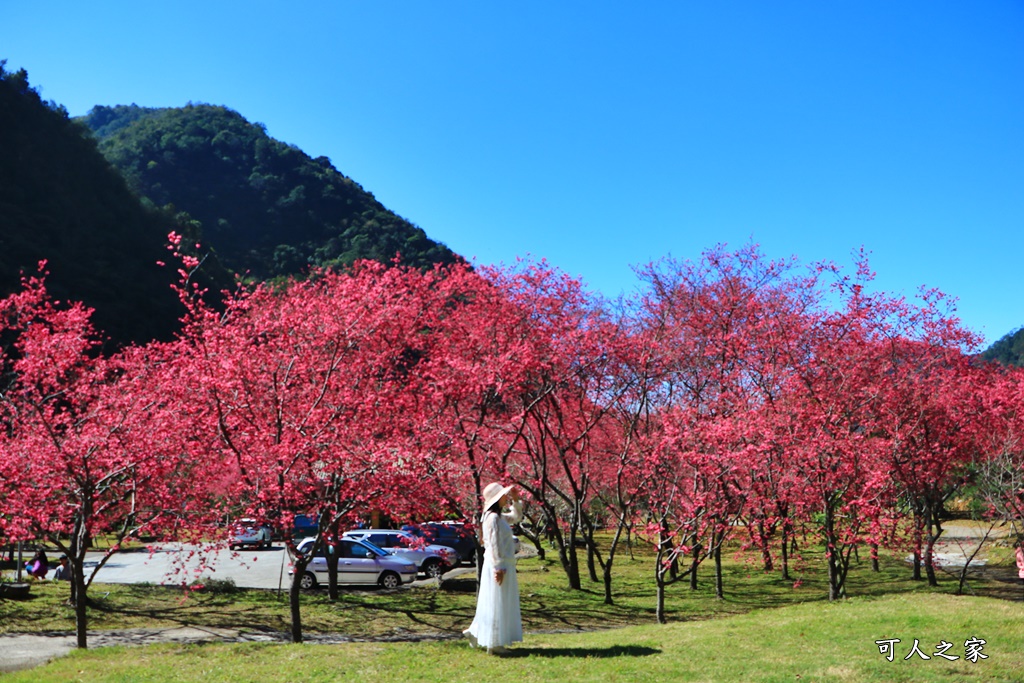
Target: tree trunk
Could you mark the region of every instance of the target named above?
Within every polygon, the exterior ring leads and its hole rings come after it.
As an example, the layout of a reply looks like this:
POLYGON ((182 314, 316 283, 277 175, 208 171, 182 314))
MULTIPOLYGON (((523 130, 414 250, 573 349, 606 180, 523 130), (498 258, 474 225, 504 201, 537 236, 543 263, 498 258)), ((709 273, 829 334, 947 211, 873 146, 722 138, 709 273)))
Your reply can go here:
POLYGON ((760 519, 758 522, 758 543, 761 547, 763 564, 765 573, 770 573, 774 569, 773 561, 771 556, 769 544, 766 538, 764 520, 760 519))
POLYGON ((335 602, 339 599, 338 580, 338 568, 340 544, 338 542, 339 537, 338 530, 338 523, 334 522, 331 527, 331 534, 330 538, 334 540, 335 546, 330 546, 326 540, 323 542, 328 569, 328 596, 330 602, 335 602))
POLYGON ((294 566, 294 571, 291 584, 289 591, 289 597, 291 624, 290 625, 292 643, 302 643, 302 629, 300 605, 301 583, 302 577, 308 564, 308 560, 296 559, 294 566))
POLYGON ((613 605, 612 590, 612 568, 617 549, 623 533, 623 526, 620 524, 617 529, 608 551, 608 557, 603 567, 604 594, 605 592, 604 604, 609 605, 613 605))
POLYGON ((565 537, 560 534, 556 537, 558 542, 559 557, 564 570, 567 576, 569 588, 573 590, 581 590, 582 586, 580 577, 578 555, 576 551, 576 528, 570 528, 568 538, 565 537))
POLYGON ((837 550, 833 549, 828 551, 828 570, 829 590, 828 601, 834 601, 841 598, 841 588, 839 580, 838 562, 836 555, 837 550))
POLYGON ((927 580, 929 586, 936 587, 938 586, 937 578, 934 566, 933 551, 933 541, 929 540, 924 562, 927 580))
POLYGON ((714 552, 716 587, 716 597, 719 599, 724 599, 723 580, 721 553, 721 544, 723 540, 724 534, 717 539, 717 541, 714 552))
POLYGON ((79 563, 79 567, 72 567, 72 580, 77 598, 74 605, 75 609, 76 631, 76 647, 83 649, 87 649, 87 603, 85 587, 83 577, 83 563, 79 563))
POLYGON ((576 590, 582 590, 579 568, 579 560, 576 545, 576 536, 574 531, 570 536, 570 543, 568 544, 567 557, 568 562, 567 571, 570 588, 576 590))
POLYGON ((825 513, 825 536, 828 571, 829 591, 828 598, 830 602, 842 598, 842 583, 840 573, 839 545, 835 533, 834 509, 828 508, 825 513))
POLYGON ((937 587, 938 583, 934 565, 934 550, 935 544, 943 532, 941 526, 937 521, 933 524, 930 519, 927 526, 927 543, 925 551, 925 566, 929 586, 937 587))
POLYGON ((661 565, 663 554, 659 553, 657 559, 655 570, 655 575, 657 588, 656 595, 656 619, 659 624, 663 624, 667 623, 667 619, 665 611, 665 592, 664 571, 661 565))
POLYGON ((592 539, 588 539, 587 548, 587 564, 589 575, 591 582, 596 583, 600 580, 597 574, 596 568, 595 555, 592 543, 592 539))
POLYGON ((612 605, 614 604, 612 596, 612 562, 609 560, 603 569, 604 595, 604 604, 608 605, 612 605))
POLYGON ((922 580, 921 570, 923 549, 922 529, 923 523, 919 514, 914 512, 914 531, 913 538, 914 542, 913 559, 913 570, 912 579, 916 581, 922 580))
POLYGON ((339 546, 331 547, 325 543, 324 548, 328 571, 328 589, 329 601, 335 602, 339 599, 338 582, 339 546))
POLYGON ((786 528, 784 524, 782 531, 781 553, 782 563, 782 578, 787 581, 792 579, 789 573, 789 561, 788 544, 789 540, 786 528))
POLYGON ((701 544, 695 544, 692 550, 692 559, 689 577, 689 585, 690 589, 696 591, 698 588, 697 571, 700 561, 699 555, 702 549, 701 544))
POLYGON ((85 580, 84 564, 89 534, 85 521, 87 514, 91 514, 91 505, 86 503, 80 517, 76 520, 72 537, 70 541, 70 551, 69 564, 71 568, 71 595, 75 611, 76 633, 76 648, 87 649, 87 639, 88 617, 87 613, 88 601, 85 580))

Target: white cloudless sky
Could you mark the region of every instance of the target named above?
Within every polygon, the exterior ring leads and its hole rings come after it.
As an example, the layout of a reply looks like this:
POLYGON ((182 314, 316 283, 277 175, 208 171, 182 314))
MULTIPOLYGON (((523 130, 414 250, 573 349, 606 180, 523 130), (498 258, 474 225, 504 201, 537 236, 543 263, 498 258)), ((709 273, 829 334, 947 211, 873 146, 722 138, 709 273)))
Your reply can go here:
POLYGON ((851 253, 863 246, 869 252, 878 290, 911 296, 923 285, 959 298, 958 313, 966 325, 992 342, 1024 324, 1024 10, 1018 0, 873 2, 535 2, 364 2, 332 1, 12 2, 0 1, 0 55, 9 70, 24 68, 41 94, 80 116, 96 105, 181 106, 189 102, 225 105, 266 126, 270 135, 330 161, 389 207, 462 255, 481 263, 510 263, 518 256, 542 257, 611 298, 638 286, 631 267, 665 256, 694 259, 713 245, 758 243, 768 256, 851 263, 851 253))

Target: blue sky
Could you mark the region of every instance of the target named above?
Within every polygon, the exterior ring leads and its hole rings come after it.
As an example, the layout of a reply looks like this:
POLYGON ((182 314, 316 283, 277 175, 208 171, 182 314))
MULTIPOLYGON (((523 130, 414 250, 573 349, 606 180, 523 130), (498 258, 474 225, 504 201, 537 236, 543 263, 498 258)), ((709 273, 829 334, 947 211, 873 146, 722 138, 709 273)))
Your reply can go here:
POLYGON ((695 258, 717 243, 758 243, 769 256, 850 263, 853 250, 867 248, 880 290, 911 295, 923 284, 959 298, 959 316, 990 343, 1024 323, 1021 264, 1024 259, 1024 3, 1014 0, 967 2, 489 2, 137 2, 4 2, 0 3, 0 54, 9 69, 25 68, 41 93, 79 116, 95 105, 181 106, 191 101, 226 105, 313 156, 325 156, 389 207, 478 263, 511 262, 518 256, 542 257, 610 297, 637 287, 631 267, 660 257, 695 258))

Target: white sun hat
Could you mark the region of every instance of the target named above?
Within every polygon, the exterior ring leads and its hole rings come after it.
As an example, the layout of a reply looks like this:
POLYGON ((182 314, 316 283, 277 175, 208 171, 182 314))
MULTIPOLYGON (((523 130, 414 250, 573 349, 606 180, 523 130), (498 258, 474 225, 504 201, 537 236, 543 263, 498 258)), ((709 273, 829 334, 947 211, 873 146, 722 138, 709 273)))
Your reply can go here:
POLYGON ((514 485, 503 486, 498 482, 492 482, 485 487, 483 491, 483 509, 488 510, 504 496, 512 490, 514 485))

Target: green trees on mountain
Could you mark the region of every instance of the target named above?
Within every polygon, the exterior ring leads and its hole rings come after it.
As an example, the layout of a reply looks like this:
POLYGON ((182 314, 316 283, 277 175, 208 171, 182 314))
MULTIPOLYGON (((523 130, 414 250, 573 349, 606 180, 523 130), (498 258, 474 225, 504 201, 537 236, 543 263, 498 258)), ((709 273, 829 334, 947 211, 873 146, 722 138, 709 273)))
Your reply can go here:
POLYGON ((228 268, 261 280, 301 273, 313 266, 333 267, 365 258, 388 262, 400 254, 402 262, 415 266, 452 262, 458 258, 446 247, 429 239, 424 231, 386 209, 357 183, 338 171, 326 157, 311 158, 298 148, 270 138, 261 124, 249 122, 238 113, 222 106, 190 105, 182 108, 150 109, 135 106, 95 107, 83 120, 100 138, 100 150, 123 174, 132 188, 158 206, 172 205, 201 223, 204 239, 228 268))
POLYGON ((105 160, 84 127, 70 119, 63 107, 42 100, 23 70, 8 72, 0 59, 0 294, 20 289, 20 274, 35 273, 41 260, 46 260, 51 275, 47 283, 55 298, 79 300, 96 309, 95 323, 117 341, 140 341, 169 337, 176 326, 180 305, 169 286, 175 277, 172 269, 158 266, 156 261, 166 258, 166 236, 170 230, 187 231, 173 216, 143 206, 114 168, 105 160))
POLYGON ((72 121, 63 107, 41 99, 24 70, 9 73, 0 59, 0 295, 16 290, 22 273, 34 273, 42 259, 48 261, 48 286, 56 298, 78 300, 96 309, 95 323, 118 343, 171 337, 181 310, 171 287, 177 273, 157 263, 166 259, 167 234, 174 229, 191 245, 200 244, 205 255, 202 280, 215 291, 230 284, 231 271, 260 280, 305 273, 312 267, 341 267, 363 258, 422 267, 460 260, 446 247, 428 238, 423 230, 391 212, 354 181, 337 170, 325 156, 313 159, 296 147, 270 138, 263 127, 222 106, 194 105, 173 109, 152 109, 136 106, 96 107, 84 118, 72 121))
POLYGON ((1024 326, 1007 334, 990 346, 982 355, 985 360, 994 361, 1006 365, 1024 367, 1024 326))

